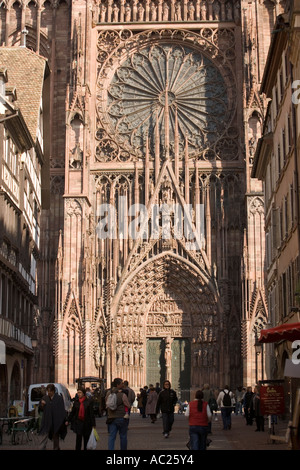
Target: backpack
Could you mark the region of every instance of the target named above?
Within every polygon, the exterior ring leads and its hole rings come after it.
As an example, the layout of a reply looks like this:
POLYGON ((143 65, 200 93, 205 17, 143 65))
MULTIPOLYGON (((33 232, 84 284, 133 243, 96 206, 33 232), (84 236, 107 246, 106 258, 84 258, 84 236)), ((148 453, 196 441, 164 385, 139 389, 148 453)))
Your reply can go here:
POLYGON ((218 407, 217 402, 215 398, 210 398, 208 403, 211 411, 217 411, 218 409, 218 407))
POLYGON ((232 406, 231 399, 229 392, 225 392, 223 389, 224 394, 223 401, 223 406, 232 406))
POLYGON ((106 401, 106 407, 113 411, 117 409, 117 394, 115 393, 110 393, 107 398, 106 401))

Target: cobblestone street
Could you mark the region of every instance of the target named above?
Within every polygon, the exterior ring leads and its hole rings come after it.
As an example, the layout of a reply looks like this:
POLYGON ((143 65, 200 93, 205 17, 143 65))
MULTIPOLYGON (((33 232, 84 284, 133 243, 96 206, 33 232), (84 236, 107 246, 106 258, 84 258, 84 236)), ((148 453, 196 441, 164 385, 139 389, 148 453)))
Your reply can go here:
MULTIPOLYGON (((138 451, 142 450, 166 453, 166 451, 188 451, 186 444, 188 440, 188 419, 183 415, 175 414, 174 426, 169 438, 165 438, 162 434, 162 420, 159 418, 155 424, 151 424, 150 419, 144 419, 138 414, 132 414, 130 420, 128 435, 128 451, 138 451)), ((284 450, 288 450, 287 444, 278 442, 274 443, 270 442, 266 421, 265 426, 265 432, 255 432, 256 426, 246 426, 244 417, 232 415, 232 428, 229 432, 222 429, 222 422, 220 412, 217 415, 217 421, 213 420, 212 427, 212 433, 209 437, 212 441, 208 449, 208 452, 224 450, 264 450, 269 451, 284 450)), ((35 438, 35 442, 25 443, 25 437, 23 437, 23 443, 12 445, 9 441, 9 437, 4 433, 3 440, 3 444, 0 448, 0 450, 10 450, 16 452, 20 450, 37 450, 38 438, 35 438)), ((97 450, 107 450, 108 436, 106 422, 106 417, 96 418, 97 424, 97 429, 100 439, 97 444, 97 450)), ((68 433, 66 439, 61 442, 61 450, 73 450, 75 447, 75 435, 68 427, 68 433)), ((284 436, 286 429, 286 423, 280 420, 274 433, 284 436)), ((119 450, 119 438, 117 437, 115 450, 119 450)), ((47 449, 51 449, 52 447, 49 442, 47 449)))

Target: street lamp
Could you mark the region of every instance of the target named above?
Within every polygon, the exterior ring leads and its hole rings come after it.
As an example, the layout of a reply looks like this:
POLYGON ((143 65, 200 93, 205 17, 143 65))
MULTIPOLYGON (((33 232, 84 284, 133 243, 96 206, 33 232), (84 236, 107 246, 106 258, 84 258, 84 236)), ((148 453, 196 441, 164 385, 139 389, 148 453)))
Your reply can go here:
POLYGON ((38 342, 38 341, 35 335, 31 338, 31 340, 32 348, 35 349, 37 348, 38 342))

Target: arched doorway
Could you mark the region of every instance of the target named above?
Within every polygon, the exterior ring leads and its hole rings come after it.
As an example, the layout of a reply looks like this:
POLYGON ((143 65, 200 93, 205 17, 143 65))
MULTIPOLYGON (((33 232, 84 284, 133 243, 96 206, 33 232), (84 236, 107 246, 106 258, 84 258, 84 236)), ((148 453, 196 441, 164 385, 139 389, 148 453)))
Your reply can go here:
POLYGON ((212 383, 218 383, 222 368, 222 358, 220 342, 220 311, 218 299, 212 284, 196 266, 182 257, 168 251, 142 264, 126 281, 114 300, 112 315, 114 322, 111 340, 111 364, 112 376, 119 376, 130 381, 131 386, 138 388, 150 383, 162 382, 166 377, 171 381, 172 385, 179 393, 183 390, 199 386, 209 380, 212 383))
POLYGON ((185 293, 179 293, 175 285, 173 287, 168 281, 161 292, 157 295, 152 304, 147 317, 146 326, 146 384, 159 382, 161 385, 166 378, 171 381, 172 387, 178 391, 191 389, 192 372, 191 367, 191 338, 193 326, 192 313, 191 307, 185 293))

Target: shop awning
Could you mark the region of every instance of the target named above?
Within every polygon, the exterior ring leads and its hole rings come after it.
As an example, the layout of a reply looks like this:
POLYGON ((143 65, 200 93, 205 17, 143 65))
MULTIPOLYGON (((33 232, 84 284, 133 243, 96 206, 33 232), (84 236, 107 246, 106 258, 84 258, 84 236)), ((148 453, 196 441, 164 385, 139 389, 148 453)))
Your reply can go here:
POLYGON ((260 335, 259 342, 264 343, 271 343, 280 341, 287 340, 292 342, 296 340, 300 340, 300 322, 298 323, 283 324, 269 329, 262 329, 260 335))

